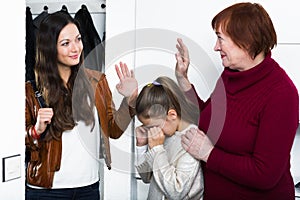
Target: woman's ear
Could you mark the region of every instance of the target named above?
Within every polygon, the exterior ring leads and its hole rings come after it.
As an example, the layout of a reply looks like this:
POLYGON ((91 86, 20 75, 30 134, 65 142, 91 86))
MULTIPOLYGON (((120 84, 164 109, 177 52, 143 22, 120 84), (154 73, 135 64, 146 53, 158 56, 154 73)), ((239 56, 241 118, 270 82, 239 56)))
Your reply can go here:
POLYGON ((170 109, 167 114, 168 119, 172 120, 176 119, 178 115, 177 114, 176 110, 174 109, 170 109))

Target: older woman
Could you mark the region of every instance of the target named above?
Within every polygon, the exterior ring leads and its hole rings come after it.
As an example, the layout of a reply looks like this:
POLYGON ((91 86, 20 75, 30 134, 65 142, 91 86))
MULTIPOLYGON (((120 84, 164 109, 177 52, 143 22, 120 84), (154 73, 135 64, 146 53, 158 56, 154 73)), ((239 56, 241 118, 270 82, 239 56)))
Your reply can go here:
MULTIPOLYGON (((268 14, 262 6, 256 3, 237 3, 223 10, 212 19, 212 26, 217 36, 217 40, 214 50, 220 53, 224 70, 217 82, 216 86, 209 99, 205 102, 198 97, 198 104, 201 111, 199 123, 199 129, 192 129, 182 137, 182 145, 191 155, 202 161, 204 169, 204 200, 217 199, 233 199, 264 200, 270 199, 283 200, 294 200, 294 185, 290 170, 290 154, 299 120, 299 101, 297 89, 286 73, 271 56, 271 49, 277 44, 276 33, 271 20, 268 14), (225 108, 223 113, 219 108, 225 108)), ((197 93, 188 79, 187 74, 189 62, 188 50, 180 38, 177 45, 178 51, 177 55, 176 76, 180 86, 191 97, 197 93)))

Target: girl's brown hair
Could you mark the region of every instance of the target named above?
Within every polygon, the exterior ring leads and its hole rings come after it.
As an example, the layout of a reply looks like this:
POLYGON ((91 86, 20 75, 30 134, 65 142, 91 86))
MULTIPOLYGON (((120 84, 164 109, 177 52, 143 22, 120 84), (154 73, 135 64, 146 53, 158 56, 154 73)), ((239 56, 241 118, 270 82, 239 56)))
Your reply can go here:
POLYGON ((141 116, 145 118, 158 117, 165 117, 170 109, 175 109, 178 115, 181 119, 194 124, 198 124, 199 114, 199 110, 196 105, 190 102, 185 96, 178 86, 175 81, 168 77, 164 76, 158 78, 152 83, 146 85, 142 89, 137 98, 136 104, 136 108, 137 116, 141 116))

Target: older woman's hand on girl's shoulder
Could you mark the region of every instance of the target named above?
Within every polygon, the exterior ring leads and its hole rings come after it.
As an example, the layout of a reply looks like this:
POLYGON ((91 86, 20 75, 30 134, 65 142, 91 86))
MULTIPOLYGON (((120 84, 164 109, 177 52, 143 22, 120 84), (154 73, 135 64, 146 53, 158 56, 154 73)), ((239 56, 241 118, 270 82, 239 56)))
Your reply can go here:
POLYGON ((199 160, 203 160, 203 161, 207 162, 209 156, 214 146, 211 142, 207 135, 202 131, 198 129, 194 128, 190 128, 184 135, 181 136, 181 141, 183 148, 195 158, 199 160))

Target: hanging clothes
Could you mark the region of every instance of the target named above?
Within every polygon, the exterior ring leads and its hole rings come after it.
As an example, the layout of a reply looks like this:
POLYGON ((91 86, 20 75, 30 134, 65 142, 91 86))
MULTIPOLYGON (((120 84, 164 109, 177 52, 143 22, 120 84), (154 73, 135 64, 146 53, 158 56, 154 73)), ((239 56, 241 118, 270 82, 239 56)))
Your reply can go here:
POLYGON ((41 21, 48 15, 48 7, 44 5, 44 10, 36 17, 33 19, 30 7, 27 6, 26 9, 26 44, 25 65, 25 81, 32 80, 36 79, 35 78, 34 70, 35 64, 36 43, 36 39, 41 21))
MULTIPOLYGON (((82 5, 80 9, 76 12, 74 18, 78 20, 80 24, 84 48, 85 66, 88 68, 100 71, 102 71, 104 64, 105 53, 104 52, 104 45, 99 36, 97 31, 95 27, 91 16, 86 6, 82 5)), ((31 80, 35 80, 34 68, 35 64, 36 42, 36 37, 38 33, 40 25, 43 19, 48 16, 48 7, 44 5, 43 11, 39 14, 33 19, 30 7, 26 6, 26 44, 25 65, 25 81, 31 80)), ((68 8, 63 4, 61 10, 68 13, 68 8)), ((104 31, 102 40, 105 40, 105 33, 104 31)))
POLYGON ((86 6, 82 5, 80 9, 76 12, 74 18, 79 21, 81 28, 82 39, 84 47, 84 54, 85 60, 84 62, 86 67, 92 69, 96 70, 101 71, 104 64, 104 48, 100 38, 97 31, 95 27, 91 16, 86 6))
POLYGON ((40 25, 40 24, 44 18, 46 18, 48 15, 48 7, 46 6, 44 6, 44 10, 37 16, 34 18, 33 23, 35 31, 35 35, 37 35, 40 25))
POLYGON ((63 5, 61 9, 61 11, 63 11, 69 14, 68 10, 66 6, 67 5, 63 5))
POLYGON ((34 80, 35 75, 34 74, 35 56, 35 35, 33 21, 32 14, 30 8, 31 7, 26 7, 26 44, 25 65, 25 81, 32 80, 34 80))

